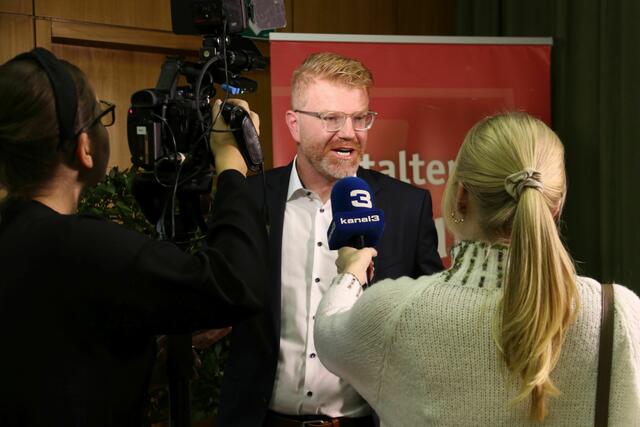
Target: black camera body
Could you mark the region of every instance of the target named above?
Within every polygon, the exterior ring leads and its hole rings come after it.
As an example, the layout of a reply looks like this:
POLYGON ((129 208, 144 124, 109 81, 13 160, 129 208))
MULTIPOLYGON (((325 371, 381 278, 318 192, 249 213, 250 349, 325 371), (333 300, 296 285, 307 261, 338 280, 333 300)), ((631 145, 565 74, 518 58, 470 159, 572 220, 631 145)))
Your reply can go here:
MULTIPOLYGON (((141 90, 133 94, 128 112, 127 134, 132 164, 140 170, 134 183, 134 194, 150 222, 158 222, 158 228, 166 227, 167 218, 171 218, 169 227, 172 238, 177 227, 175 223, 176 211, 198 211, 194 208, 186 209, 176 205, 176 200, 181 201, 210 193, 214 176, 213 157, 208 143, 216 118, 212 117, 211 103, 217 93, 216 85, 229 94, 234 95, 256 91, 256 82, 241 76, 243 72, 266 67, 267 62, 251 40, 241 37, 237 33, 246 29, 255 11, 256 0, 246 4, 244 0, 171 0, 173 31, 178 34, 203 34, 203 42, 198 62, 191 62, 177 56, 169 56, 163 65, 155 88, 141 90)), ((254 172, 262 169, 263 159, 259 138, 250 117, 242 108, 223 102, 220 114, 230 126, 249 169, 254 172)))
POLYGON ((172 28, 173 32, 177 34, 217 34, 226 22, 227 34, 232 34, 241 32, 246 29, 248 19, 246 7, 243 0, 193 0, 189 1, 181 0, 171 0, 172 28))
POLYGON ((186 74, 187 68, 198 69, 191 64, 186 63, 177 57, 169 57, 163 65, 160 78, 155 89, 144 89, 133 94, 131 98, 131 106, 128 111, 128 122, 127 131, 132 164, 145 171, 153 173, 156 181, 161 185, 170 186, 177 185, 181 191, 208 192, 212 174, 212 157, 208 144, 208 129, 212 119, 208 95, 196 100, 192 85, 179 87, 175 85, 179 74, 186 74))
MULTIPOLYGON (((128 138, 132 164, 145 170, 155 172, 160 182, 171 184, 172 176, 178 166, 191 172, 196 172, 196 176, 205 175, 213 161, 209 148, 209 134, 212 129, 212 121, 210 101, 215 94, 215 89, 211 83, 199 86, 199 97, 195 92, 197 83, 193 80, 198 76, 200 65, 183 61, 180 57, 169 57, 163 65, 161 76, 155 89, 144 89, 133 94, 128 112, 128 138), (179 75, 185 76, 190 85, 184 86, 175 86, 179 75)), ((263 157, 259 139, 253 124, 245 110, 232 104, 223 103, 221 115, 230 126, 249 169, 254 172, 260 170, 263 161, 263 157)), ((254 91, 256 86, 253 81, 236 76, 221 84, 235 94, 254 91)), ((185 183, 179 182, 184 187, 185 183)))
MULTIPOLYGON (((256 91, 256 82, 239 76, 241 71, 264 68, 266 61, 255 51, 244 49, 236 51, 226 51, 226 45, 220 52, 207 61, 193 63, 174 56, 168 57, 163 65, 156 88, 140 90, 132 95, 128 116, 127 132, 132 164, 145 170, 156 173, 159 181, 168 185, 174 181, 184 188, 183 178, 173 176, 180 170, 186 176, 205 176, 211 174, 212 156, 209 149, 209 137, 212 130, 211 101, 216 94, 215 83, 233 95, 256 91), (178 86, 178 81, 182 77, 187 81, 186 85, 178 86)), ((238 137, 245 133, 234 133, 250 170, 255 171, 261 169, 262 157, 259 140, 246 141, 238 137), (251 144, 250 149, 245 143, 251 144)), ((233 107, 223 103, 222 116, 237 117, 240 112, 230 113, 233 107)), ((251 126, 251 121, 236 120, 234 124, 228 122, 234 131, 243 126, 251 126)))
MULTIPOLYGON (((172 0, 172 19, 174 32, 181 34, 204 34, 199 62, 189 62, 180 57, 170 55, 162 66, 161 73, 155 88, 138 91, 132 95, 127 127, 128 141, 133 165, 146 171, 155 173, 160 183, 170 185, 177 182, 181 190, 190 187, 194 176, 204 179, 211 174, 212 157, 209 148, 209 135, 212 130, 212 122, 210 102, 216 94, 216 84, 232 95, 255 91, 258 86, 255 82, 240 75, 244 71, 265 68, 267 63, 251 40, 232 35, 247 28, 247 11, 243 0, 172 0), (189 179, 174 176, 179 172, 189 179), (186 85, 177 86, 179 81, 186 81, 186 85)), ((263 160, 258 138, 248 141, 249 147, 241 137, 254 131, 235 132, 242 127, 251 125, 250 121, 236 119, 236 123, 231 125, 250 170, 255 171, 260 169, 263 160)), ((222 110, 223 116, 235 117, 242 113, 225 104, 222 110)))

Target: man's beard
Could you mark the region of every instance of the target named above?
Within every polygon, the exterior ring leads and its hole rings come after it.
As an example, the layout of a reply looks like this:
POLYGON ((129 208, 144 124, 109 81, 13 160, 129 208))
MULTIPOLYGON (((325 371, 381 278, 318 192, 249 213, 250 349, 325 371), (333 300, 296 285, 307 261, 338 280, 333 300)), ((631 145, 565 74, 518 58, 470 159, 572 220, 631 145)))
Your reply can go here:
POLYGON ((349 160, 332 159, 324 156, 317 165, 314 158, 312 162, 315 168, 325 176, 337 180, 349 176, 353 176, 356 172, 362 155, 358 155, 357 159, 349 160))
POLYGON ((333 180, 338 180, 345 177, 355 175, 363 153, 362 145, 358 142, 350 144, 357 155, 354 159, 346 159, 342 160, 333 156, 325 155, 324 148, 307 150, 303 149, 302 152, 312 165, 316 171, 326 178, 333 180))

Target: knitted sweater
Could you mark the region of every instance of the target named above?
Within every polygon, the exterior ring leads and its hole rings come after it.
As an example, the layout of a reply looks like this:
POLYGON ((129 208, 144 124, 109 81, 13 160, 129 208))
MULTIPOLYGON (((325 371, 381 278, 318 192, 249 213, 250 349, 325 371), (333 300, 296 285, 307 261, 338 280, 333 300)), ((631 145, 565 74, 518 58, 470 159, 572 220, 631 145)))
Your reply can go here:
MULTIPOLYGON (((492 320, 502 293, 502 276, 506 269, 507 247, 474 242, 462 242, 451 251, 455 261, 450 269, 435 275, 382 281, 363 292, 352 275, 338 275, 321 302, 316 316, 315 339, 318 356, 327 368, 353 385, 378 413, 383 427, 450 426, 535 426, 540 424, 528 420, 530 398, 514 406, 508 402, 518 394, 521 385, 517 376, 509 373, 499 354, 492 335, 492 320)), ((593 279, 578 277, 580 308, 575 324, 568 331, 559 362, 552 373, 552 380, 562 394, 548 400, 548 415, 542 426, 588 426, 593 424, 597 373, 599 330, 601 311, 601 286, 593 279)), ((610 426, 640 426, 640 299, 629 289, 618 285, 614 287, 615 302, 614 345, 610 402, 610 426)))

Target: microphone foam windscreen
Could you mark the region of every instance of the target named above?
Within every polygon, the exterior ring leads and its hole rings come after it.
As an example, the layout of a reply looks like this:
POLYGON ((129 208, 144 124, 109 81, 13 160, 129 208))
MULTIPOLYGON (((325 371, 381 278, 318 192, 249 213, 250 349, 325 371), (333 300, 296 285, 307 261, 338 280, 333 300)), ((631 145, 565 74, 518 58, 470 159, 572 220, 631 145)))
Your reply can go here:
POLYGON ((329 247, 332 251, 345 246, 353 246, 354 240, 358 239, 364 241, 364 246, 371 247, 376 245, 384 229, 384 216, 382 211, 373 207, 373 196, 370 186, 362 179, 355 177, 347 177, 337 181, 332 190, 331 197, 333 220, 328 232, 329 247))

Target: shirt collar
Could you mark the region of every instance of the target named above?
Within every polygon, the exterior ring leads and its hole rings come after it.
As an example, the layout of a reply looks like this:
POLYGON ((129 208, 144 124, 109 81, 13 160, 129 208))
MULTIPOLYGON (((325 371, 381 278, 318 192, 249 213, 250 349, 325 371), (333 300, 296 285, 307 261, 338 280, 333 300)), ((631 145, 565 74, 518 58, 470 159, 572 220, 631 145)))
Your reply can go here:
POLYGON ((290 174, 289 184, 287 194, 287 201, 290 201, 293 197, 297 193, 301 191, 306 191, 303 185, 297 172, 296 164, 297 162, 297 154, 294 158, 293 163, 290 174))
MULTIPOLYGON (((305 188, 298 174, 296 165, 297 163, 297 154, 294 158, 290 174, 289 183, 286 200, 289 201, 295 196, 304 194, 305 196, 310 191, 305 188)), ((356 171, 352 176, 357 176, 357 168, 356 171)))

